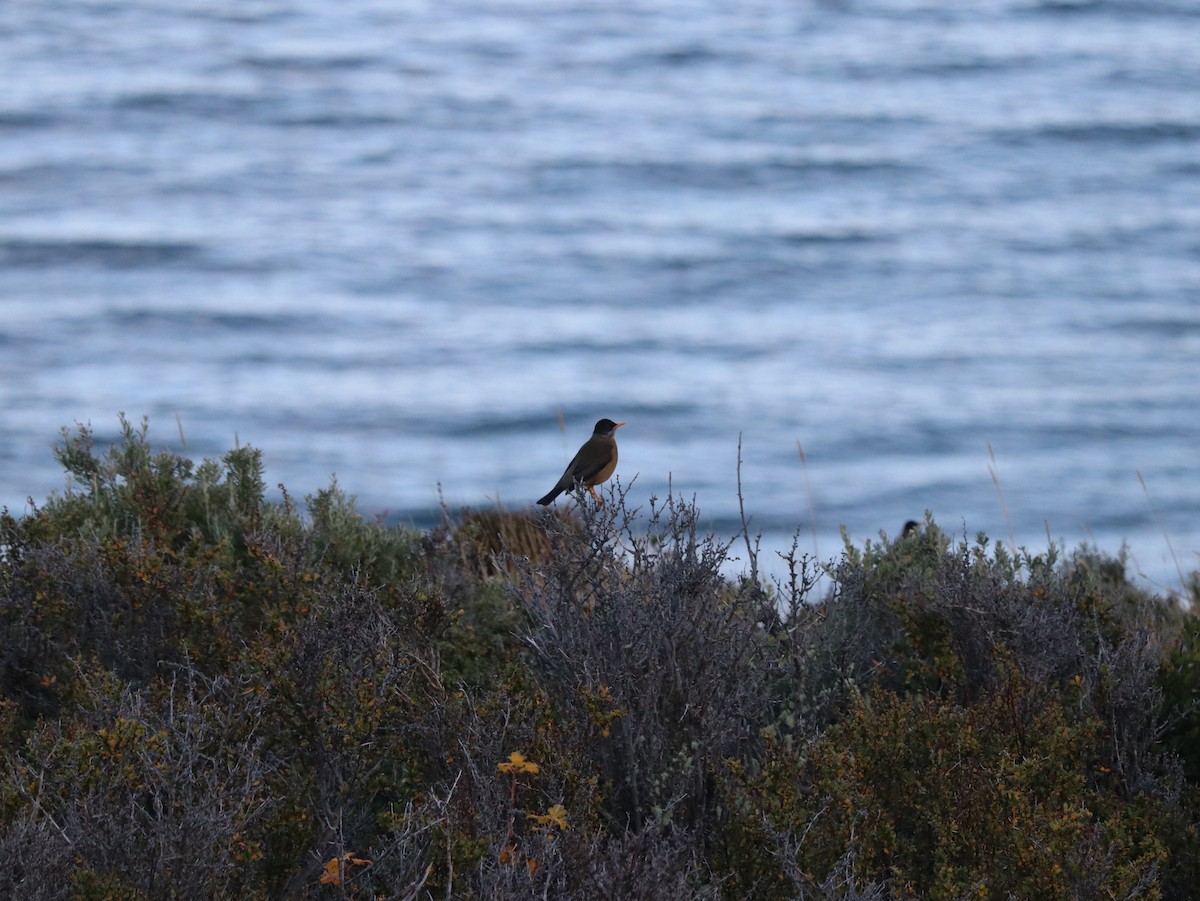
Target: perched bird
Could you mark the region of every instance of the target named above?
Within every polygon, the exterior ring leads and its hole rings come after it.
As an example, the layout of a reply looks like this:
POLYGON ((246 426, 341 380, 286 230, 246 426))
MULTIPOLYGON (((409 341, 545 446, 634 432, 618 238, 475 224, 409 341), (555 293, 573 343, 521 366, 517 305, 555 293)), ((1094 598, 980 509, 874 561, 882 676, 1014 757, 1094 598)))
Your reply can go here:
POLYGON ((618 453, 614 435, 615 430, 625 424, 605 418, 596 423, 592 437, 581 446, 552 490, 536 503, 547 506, 563 492, 573 489, 577 484, 584 485, 597 501, 598 506, 603 506, 603 500, 593 487, 607 480, 615 470, 618 458, 618 453))

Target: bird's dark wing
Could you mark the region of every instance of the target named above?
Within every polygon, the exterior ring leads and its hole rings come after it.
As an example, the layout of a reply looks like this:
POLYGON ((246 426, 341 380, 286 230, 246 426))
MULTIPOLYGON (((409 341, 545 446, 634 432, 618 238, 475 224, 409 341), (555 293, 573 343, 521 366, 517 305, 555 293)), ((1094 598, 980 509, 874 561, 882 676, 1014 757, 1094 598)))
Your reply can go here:
POLYGON ((574 482, 590 483, 611 461, 614 450, 613 446, 606 444, 584 445, 566 470, 572 481, 572 488, 574 482))
POLYGON ((615 443, 596 439, 591 439, 583 445, 569 463, 559 481, 549 493, 537 503, 547 505, 562 492, 573 490, 578 483, 589 485, 612 462, 615 451, 615 443))
POLYGON ((575 470, 580 466, 580 462, 584 455, 584 448, 581 448, 573 458, 556 484, 538 503, 544 506, 552 502, 562 492, 573 489, 575 485, 582 477, 575 474, 575 470))

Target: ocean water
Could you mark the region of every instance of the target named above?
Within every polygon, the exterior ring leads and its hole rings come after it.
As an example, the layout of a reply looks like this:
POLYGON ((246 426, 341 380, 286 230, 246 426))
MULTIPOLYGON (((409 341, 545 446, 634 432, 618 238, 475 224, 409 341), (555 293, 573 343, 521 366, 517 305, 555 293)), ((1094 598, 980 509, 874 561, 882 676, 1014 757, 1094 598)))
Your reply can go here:
POLYGON ((619 478, 636 504, 672 491, 696 500, 707 528, 726 536, 738 527, 738 441, 744 504, 770 558, 799 529, 800 549, 827 558, 838 552, 840 526, 858 543, 930 511, 944 528, 1044 549, 1048 540, 1130 549, 1135 572, 1167 588, 1200 563, 1200 7, 1194 0, 845 0, 723 3, 712 0, 387 0, 10 0, 0 6, 0 482, 0 502, 16 512, 64 486, 51 452, 62 427, 89 422, 102 442, 118 434, 117 413, 148 418, 154 444, 205 458, 247 442, 264 450, 268 481, 299 497, 337 479, 364 512, 422 526, 437 516, 438 504, 524 508, 548 488, 599 417, 622 420, 619 478))

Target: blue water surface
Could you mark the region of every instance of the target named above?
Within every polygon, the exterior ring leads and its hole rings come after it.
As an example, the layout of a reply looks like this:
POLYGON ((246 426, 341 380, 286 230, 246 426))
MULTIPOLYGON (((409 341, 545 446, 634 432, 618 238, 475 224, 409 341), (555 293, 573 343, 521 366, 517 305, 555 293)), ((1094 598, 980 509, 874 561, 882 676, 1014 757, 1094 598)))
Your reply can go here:
POLYGON ((944 528, 1044 548, 1050 539, 1132 551, 1133 569, 1167 588, 1200 564, 1200 5, 1182 0, 714 2, 710 0, 441 0, 437 2, 261 0, 12 0, 0 6, 0 492, 14 512, 64 486, 51 452, 61 427, 89 421, 103 442, 118 434, 117 412, 149 417, 155 444, 204 458, 248 442, 264 450, 268 479, 300 497, 337 479, 366 512, 428 524, 440 504, 526 506, 546 491, 597 418, 622 419, 620 480, 637 504, 672 491, 696 499, 708 528, 729 536, 738 526, 738 440, 744 503, 771 554, 799 528, 803 550, 835 555, 841 526, 858 542, 931 511, 944 528))

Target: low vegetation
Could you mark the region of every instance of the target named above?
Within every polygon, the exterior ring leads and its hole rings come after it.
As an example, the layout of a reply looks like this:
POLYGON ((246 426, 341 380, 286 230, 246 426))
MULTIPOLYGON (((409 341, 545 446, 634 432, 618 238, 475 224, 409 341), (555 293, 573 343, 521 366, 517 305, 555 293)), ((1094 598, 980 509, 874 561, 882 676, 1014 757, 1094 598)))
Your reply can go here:
POLYGON ((259 451, 243 447, 203 464, 151 449, 145 428, 123 422, 122 441, 98 451, 87 428, 66 434, 57 454, 74 485, 22 517, 0 516, 0 896, 27 899, 852 899, 1185 899, 1200 885, 1200 629, 1187 598, 1153 596, 1126 579, 1123 561, 1092 549, 1036 555, 946 535, 931 521, 899 538, 848 548, 836 562, 792 558, 786 584, 728 578, 731 547, 699 531, 695 506, 672 496, 637 508, 617 485, 601 509, 585 498, 573 512, 463 512, 426 534, 364 520, 336 485, 298 501, 267 502, 259 451))

